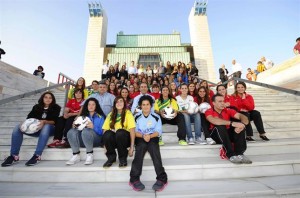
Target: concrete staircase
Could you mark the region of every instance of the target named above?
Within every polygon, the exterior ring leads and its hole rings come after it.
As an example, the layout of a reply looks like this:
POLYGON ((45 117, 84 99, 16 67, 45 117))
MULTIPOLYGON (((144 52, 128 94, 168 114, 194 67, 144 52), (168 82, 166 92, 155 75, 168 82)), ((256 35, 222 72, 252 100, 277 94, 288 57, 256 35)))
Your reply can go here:
MULTIPOLYGON (((163 139, 166 145, 161 147, 161 152, 164 166, 169 177, 170 186, 161 193, 155 193, 151 190, 147 190, 140 194, 131 191, 127 184, 129 177, 130 166, 132 158, 128 160, 129 167, 122 169, 118 168, 116 163, 109 169, 103 169, 102 164, 106 161, 103 148, 94 148, 95 161, 93 165, 87 167, 81 163, 71 166, 66 166, 65 162, 71 157, 71 149, 45 149, 42 157, 43 161, 39 165, 32 167, 25 167, 23 161, 11 167, 0 168, 1 191, 0 196, 7 197, 12 196, 9 190, 30 182, 36 182, 36 185, 53 192, 57 190, 63 194, 56 195, 44 193, 42 197, 78 197, 82 197, 82 193, 67 193, 69 188, 77 191, 81 188, 87 197, 115 197, 220 197, 278 197, 282 196, 291 197, 300 196, 300 132, 299 128, 300 118, 300 108, 299 104, 300 98, 295 96, 259 88, 253 87, 248 89, 249 93, 253 95, 256 102, 256 109, 261 112, 264 123, 270 142, 262 142, 255 132, 255 138, 258 142, 249 144, 246 154, 254 163, 250 165, 235 165, 225 160, 220 159, 219 154, 220 145, 205 145, 181 146, 177 145, 176 126, 163 125, 163 139), (97 196, 95 193, 97 188, 100 192, 97 196), (12 185, 1 185, 8 182, 12 185), (117 189, 111 189, 112 184, 117 189)), ((9 103, 0 106, 0 146, 1 160, 9 154, 12 128, 24 119, 40 95, 9 103)), ((150 157, 146 153, 141 180, 147 184, 149 189, 155 180, 155 173, 150 157)), ((21 160, 26 160, 32 156, 38 139, 25 136, 20 155, 21 160)), ((55 91, 55 95, 61 106, 64 99, 64 93, 60 91, 55 91)), ((21 189, 22 194, 16 194, 20 197, 32 197, 32 193, 21 189)), ((81 149, 82 160, 85 160, 85 149, 81 149)))

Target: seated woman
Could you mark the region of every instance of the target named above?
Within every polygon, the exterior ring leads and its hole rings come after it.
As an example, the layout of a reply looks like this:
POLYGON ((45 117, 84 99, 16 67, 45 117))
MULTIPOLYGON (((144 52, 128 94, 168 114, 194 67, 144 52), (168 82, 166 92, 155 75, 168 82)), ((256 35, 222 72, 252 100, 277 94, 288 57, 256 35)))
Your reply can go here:
POLYGON ((178 94, 179 96, 179 92, 175 82, 171 82, 169 86, 170 92, 170 93, 174 99, 178 94))
POLYGON ((86 88, 85 83, 85 79, 82 77, 80 77, 77 81, 75 87, 70 89, 68 93, 68 98, 69 100, 73 98, 74 98, 74 91, 80 89, 82 90, 84 94, 84 98, 87 98, 89 96, 89 92, 86 88))
MULTIPOLYGON (((209 130, 210 123, 206 120, 205 114, 200 112, 202 128, 203 131, 206 139, 207 144, 212 145, 217 143, 211 138, 209 130)), ((210 99, 208 90, 204 87, 202 85, 199 89, 198 94, 196 97, 197 101, 197 104, 200 105, 200 104, 205 102, 211 105, 212 106, 211 100, 210 99)))
POLYGON ((200 86, 204 86, 209 92, 210 99, 211 98, 212 98, 214 94, 214 93, 210 88, 208 85, 207 81, 206 80, 202 80, 200 83, 200 86))
MULTIPOLYGON (((38 100, 38 104, 34 105, 32 109, 28 115, 26 119, 33 118, 40 120, 40 127, 39 125, 40 130, 38 132, 31 135, 30 136, 38 137, 39 138, 34 155, 30 160, 26 162, 26 166, 33 166, 37 164, 41 160, 41 156, 49 138, 49 136, 53 135, 55 128, 55 122, 59 115, 61 107, 56 104, 56 100, 54 96, 51 92, 44 92, 38 100)), ((9 166, 19 161, 19 156, 20 148, 22 144, 23 138, 24 133, 20 129, 19 123, 14 129, 12 133, 12 141, 11 147, 10 156, 6 158, 4 162, 2 163, 2 167, 9 166)))
POLYGON ((72 158, 65 163, 68 165, 72 165, 80 161, 80 146, 85 147, 87 152, 86 158, 85 165, 89 165, 93 163, 93 147, 101 146, 102 136, 102 127, 105 119, 105 115, 100 106, 98 102, 95 98, 88 98, 85 102, 82 108, 82 112, 81 112, 80 116, 86 116, 91 120, 81 132, 75 128, 70 129, 67 135, 73 154, 72 158))
POLYGON ((196 87, 194 83, 190 83, 189 85, 188 83, 188 95, 192 96, 194 99, 195 100, 197 96, 197 91, 196 87))
POLYGON ((160 98, 155 101, 154 109, 157 114, 160 115, 162 122, 162 124, 166 124, 165 123, 178 126, 177 136, 179 140, 179 145, 187 145, 186 138, 186 130, 185 126, 184 117, 181 113, 178 112, 178 105, 176 101, 170 94, 169 90, 167 86, 164 86, 161 90, 161 94, 160 98), (167 119, 165 118, 164 109, 165 107, 169 107, 169 106, 173 109, 175 114, 175 118, 171 119, 167 119))
POLYGON ((67 132, 71 129, 75 118, 79 113, 81 107, 80 104, 84 101, 83 94, 84 94, 82 90, 80 89, 79 89, 74 91, 74 98, 69 100, 65 107, 63 116, 59 117, 55 125, 55 130, 54 135, 53 142, 49 144, 48 145, 49 148, 69 148, 70 146, 68 142, 67 136, 67 132))
POLYGON ((110 82, 108 89, 108 91, 107 92, 115 96, 119 95, 118 94, 116 84, 114 82, 110 82))
MULTIPOLYGON (((235 91, 233 95, 232 95, 234 98, 236 102, 237 106, 239 112, 247 116, 249 120, 252 121, 253 120, 256 127, 258 131, 260 138, 264 141, 268 141, 270 140, 266 137, 262 119, 260 112, 254 109, 255 107, 254 100, 252 96, 250 94, 246 93, 246 84, 243 82, 238 82, 235 86, 235 91)), ((247 134, 246 140, 249 142, 254 142, 256 141, 252 138, 253 134, 252 126, 251 126, 250 122, 249 123, 246 127, 246 136, 247 134)))
POLYGON ((106 119, 102 128, 103 130, 103 142, 106 149, 106 155, 108 159, 104 164, 103 167, 106 168, 110 167, 116 160, 117 155, 114 149, 117 149, 119 160, 119 167, 127 167, 127 158, 128 154, 132 158, 133 154, 135 135, 135 121, 133 116, 130 110, 126 109, 126 102, 123 97, 119 96, 114 99, 113 109, 111 113, 109 113, 106 119), (129 146, 129 152, 127 149, 129 146))
POLYGON ((179 107, 179 111, 184 115, 184 118, 186 126, 186 131, 189 145, 194 145, 196 140, 196 143, 200 143, 199 144, 203 142, 200 137, 201 137, 201 120, 200 115, 199 113, 189 114, 186 108, 185 107, 189 105, 190 102, 194 102, 194 98, 192 96, 188 95, 188 89, 187 84, 181 84, 180 86, 180 90, 181 94, 177 96, 176 97, 177 102, 179 107), (195 136, 195 142, 194 140, 192 132, 191 124, 194 120, 195 136))
POLYGON ((220 95, 224 96, 225 107, 228 108, 234 109, 234 110, 238 111, 237 106, 237 105, 233 96, 232 95, 228 95, 227 93, 227 89, 225 85, 219 84, 221 85, 218 85, 216 89, 217 93, 222 94, 220 95))
POLYGON ((128 88, 124 87, 122 88, 121 89, 121 95, 124 100, 125 100, 126 108, 126 109, 131 110, 131 108, 133 101, 130 97, 129 95, 129 91, 128 88))

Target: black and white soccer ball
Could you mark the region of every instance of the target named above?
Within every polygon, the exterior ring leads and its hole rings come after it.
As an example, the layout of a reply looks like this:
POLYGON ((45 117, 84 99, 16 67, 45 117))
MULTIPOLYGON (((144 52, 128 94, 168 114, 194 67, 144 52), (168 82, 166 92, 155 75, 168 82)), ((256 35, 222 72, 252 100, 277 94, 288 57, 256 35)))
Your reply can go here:
POLYGON ((75 128, 79 130, 80 131, 82 131, 86 126, 88 122, 90 122, 92 121, 88 118, 90 117, 84 116, 79 116, 79 118, 78 116, 74 122, 74 124, 75 128))
POLYGON ((175 110, 171 107, 166 107, 165 106, 164 111, 163 113, 166 119, 174 119, 175 117, 175 110))
POLYGON ((28 134, 33 134, 39 131, 40 129, 40 121, 38 119, 34 118, 28 118, 30 119, 26 119, 20 126, 20 130, 25 133, 28 134))

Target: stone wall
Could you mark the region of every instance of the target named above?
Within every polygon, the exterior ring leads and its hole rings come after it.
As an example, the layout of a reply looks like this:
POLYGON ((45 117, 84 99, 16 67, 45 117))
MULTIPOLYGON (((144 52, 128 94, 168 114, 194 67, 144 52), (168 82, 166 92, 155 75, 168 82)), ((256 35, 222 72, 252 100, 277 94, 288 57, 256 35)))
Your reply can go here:
POLYGON ((24 71, 15 67, 4 62, 0 61, 0 100, 9 97, 13 96, 27 92, 42 88, 47 87, 47 86, 49 82, 33 75, 30 73, 24 71))

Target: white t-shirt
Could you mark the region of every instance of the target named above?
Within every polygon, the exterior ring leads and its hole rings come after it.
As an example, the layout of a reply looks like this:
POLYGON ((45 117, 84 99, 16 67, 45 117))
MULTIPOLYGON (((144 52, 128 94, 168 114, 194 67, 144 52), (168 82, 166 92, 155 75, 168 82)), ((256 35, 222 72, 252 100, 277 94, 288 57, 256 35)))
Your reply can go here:
POLYGON ((265 60, 267 61, 263 61, 263 63, 267 69, 269 69, 273 67, 273 62, 271 60, 267 59, 265 60))
POLYGON ((104 64, 102 67, 102 73, 105 74, 107 73, 109 68, 108 65, 104 64))
POLYGON ((188 94, 186 99, 184 99, 179 95, 177 96, 176 97, 177 103, 179 107, 179 110, 186 110, 186 108, 190 102, 194 102, 194 98, 191 96, 189 95, 188 94))
POLYGON ((128 74, 136 74, 137 72, 135 67, 134 66, 130 66, 128 69, 128 74))
POLYGON ((232 72, 234 73, 240 71, 242 72, 242 66, 238 63, 234 64, 236 65, 232 65, 232 72))

